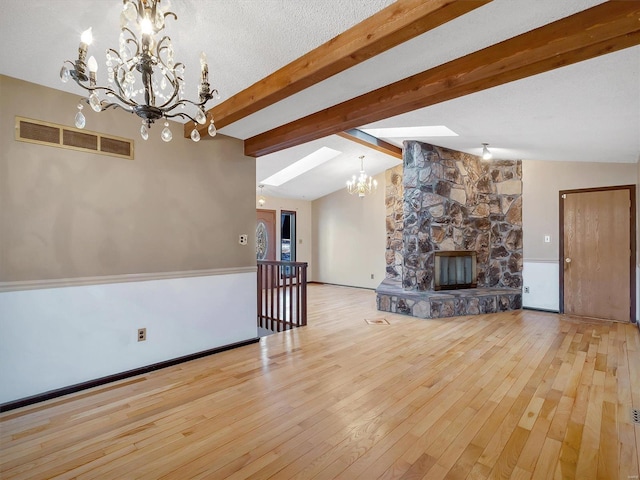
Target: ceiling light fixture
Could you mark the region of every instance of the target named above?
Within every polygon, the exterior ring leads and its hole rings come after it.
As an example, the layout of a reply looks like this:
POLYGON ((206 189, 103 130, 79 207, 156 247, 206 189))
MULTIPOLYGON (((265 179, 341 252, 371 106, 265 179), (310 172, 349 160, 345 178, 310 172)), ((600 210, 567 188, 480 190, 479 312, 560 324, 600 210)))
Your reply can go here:
MULTIPOLYGON (((145 141, 148 137, 148 128, 157 120, 164 118, 164 128, 161 133, 162 140, 168 142, 173 138, 166 119, 177 118, 193 120, 195 126, 190 137, 195 143, 201 139, 196 124, 206 124, 207 117, 204 107, 209 100, 219 97, 217 89, 211 89, 208 78, 208 64, 204 53, 200 55, 201 79, 198 90, 199 101, 184 100, 184 64, 174 61, 174 51, 170 37, 158 35, 164 30, 166 17, 172 17, 177 20, 176 14, 160 7, 161 0, 123 0, 123 8, 120 18, 121 31, 118 50, 108 49, 106 53, 106 62, 108 86, 97 86, 98 64, 94 56, 87 57, 88 47, 93 41, 91 28, 82 33, 76 62, 66 60, 60 72, 61 80, 65 83, 71 78, 81 87, 89 92, 88 103, 94 111, 100 112, 110 108, 121 108, 142 118, 140 134, 145 141), (195 114, 175 110, 195 106, 195 114)), ((75 119, 76 128, 84 128, 86 120, 82 112, 83 104, 79 103, 75 119)), ((210 136, 216 136, 216 128, 211 117, 208 132, 210 136)))
POLYGON ((263 195, 263 191, 264 185, 261 184, 257 186, 260 188, 260 195, 258 199, 258 204, 261 208, 262 207, 265 205, 266 201, 265 197, 263 195))
POLYGON ((491 151, 487 148, 489 144, 487 143, 482 143, 483 147, 482 154, 482 159, 484 160, 488 160, 492 159, 492 155, 491 151))
POLYGON ((360 173, 357 179, 355 175, 351 179, 347 181, 347 189, 350 194, 354 194, 357 193, 359 198, 361 198, 368 194, 377 189, 377 181, 370 176, 366 175, 363 164, 364 156, 359 156, 361 164, 360 173))

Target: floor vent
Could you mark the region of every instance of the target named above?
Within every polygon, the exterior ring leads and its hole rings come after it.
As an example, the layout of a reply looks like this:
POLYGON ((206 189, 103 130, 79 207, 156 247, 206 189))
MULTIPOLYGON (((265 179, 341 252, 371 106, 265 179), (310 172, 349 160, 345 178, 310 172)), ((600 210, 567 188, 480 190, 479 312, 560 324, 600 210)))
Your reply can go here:
POLYGON ((390 325, 388 321, 384 318, 379 318, 377 319, 365 319, 365 322, 371 325, 390 325))
POLYGON ((632 421, 637 424, 640 424, 640 409, 632 409, 631 413, 632 421))
POLYGON ((133 159, 133 140, 106 135, 99 133, 31 119, 16 116, 16 140, 24 142, 50 146, 128 159, 133 159))

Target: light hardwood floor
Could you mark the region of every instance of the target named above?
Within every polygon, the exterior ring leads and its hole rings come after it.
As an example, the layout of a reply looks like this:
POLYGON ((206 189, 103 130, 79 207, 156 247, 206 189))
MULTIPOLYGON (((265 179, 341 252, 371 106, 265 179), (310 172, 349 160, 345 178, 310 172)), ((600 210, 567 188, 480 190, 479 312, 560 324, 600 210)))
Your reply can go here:
POLYGON ((162 478, 263 479, 357 479, 395 478, 410 479, 633 479, 639 476, 640 426, 632 423, 630 408, 640 408, 640 334, 634 325, 584 320, 537 312, 525 311, 438 320, 422 320, 375 311, 375 294, 368 290, 312 284, 309 290, 309 326, 267 337, 255 344, 0 415, 1 478, 156 479, 162 478), (370 325, 365 320, 388 319, 389 325, 370 325))

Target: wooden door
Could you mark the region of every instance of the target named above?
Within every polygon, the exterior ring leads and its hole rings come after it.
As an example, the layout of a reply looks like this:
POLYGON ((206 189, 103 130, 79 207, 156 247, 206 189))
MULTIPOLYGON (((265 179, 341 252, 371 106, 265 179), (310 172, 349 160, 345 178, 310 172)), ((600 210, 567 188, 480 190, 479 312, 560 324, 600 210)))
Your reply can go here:
POLYGON ((276 210, 269 210, 257 209, 256 238, 256 256, 258 260, 276 260, 276 210))
MULTIPOLYGON (((265 260, 276 261, 276 210, 267 210, 257 209, 256 234, 256 256, 257 260, 265 260)), ((266 265, 260 270, 258 282, 258 301, 260 302, 262 298, 261 290, 270 288, 277 283, 275 273, 276 269, 274 265, 266 265)))
POLYGON ((635 186, 618 187, 560 192, 561 218, 561 306, 566 314, 627 322, 635 319, 635 186))

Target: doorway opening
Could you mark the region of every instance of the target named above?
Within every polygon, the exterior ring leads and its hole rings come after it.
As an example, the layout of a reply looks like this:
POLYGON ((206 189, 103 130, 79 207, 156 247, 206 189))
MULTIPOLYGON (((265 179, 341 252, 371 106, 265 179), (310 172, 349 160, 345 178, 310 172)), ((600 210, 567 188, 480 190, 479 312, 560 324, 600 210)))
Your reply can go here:
MULTIPOLYGON (((296 211, 281 210, 281 237, 280 260, 288 262, 296 262, 296 211)), ((285 267, 283 270, 283 276, 287 276, 291 275, 291 267, 285 267)))

